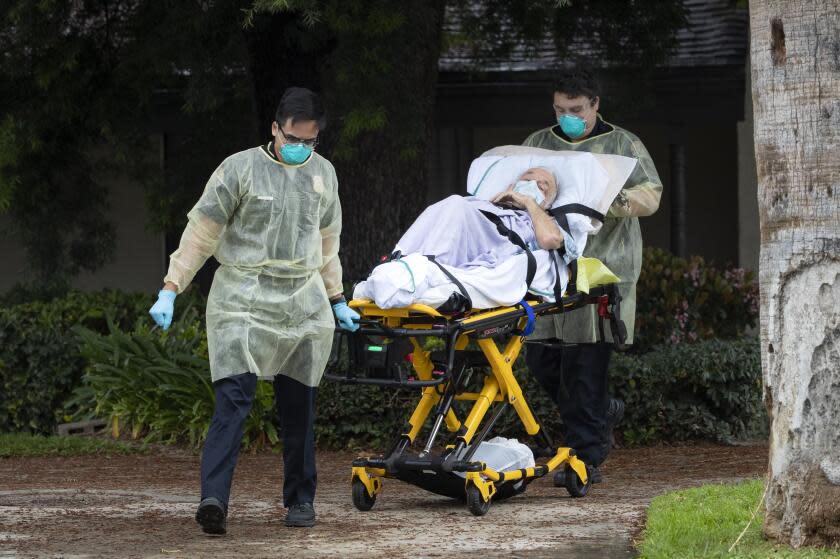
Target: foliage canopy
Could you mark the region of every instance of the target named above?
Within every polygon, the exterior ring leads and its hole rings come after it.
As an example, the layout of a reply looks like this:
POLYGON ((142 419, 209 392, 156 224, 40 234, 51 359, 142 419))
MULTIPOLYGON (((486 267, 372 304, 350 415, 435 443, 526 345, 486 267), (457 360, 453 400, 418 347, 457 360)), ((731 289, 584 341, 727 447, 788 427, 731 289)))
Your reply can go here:
POLYGON ((686 17, 682 2, 602 0, 544 2, 536 0, 341 1, 337 0, 227 0, 208 2, 57 0, 11 0, 0 7, 0 98, 0 211, 9 214, 13 232, 28 251, 33 283, 60 291, 80 272, 96 270, 113 258, 117 231, 109 210, 108 187, 118 177, 129 177, 145 185, 150 227, 176 234, 210 171, 225 155, 266 138, 278 95, 289 85, 301 85, 323 91, 333 123, 321 144, 325 155, 336 160, 340 176, 357 200, 382 199, 381 208, 354 208, 351 199, 345 221, 348 231, 362 230, 364 221, 380 221, 375 237, 350 233, 344 244, 356 247, 348 271, 363 267, 408 224, 425 198, 427 153, 431 142, 437 63, 442 48, 466 44, 477 61, 552 37, 561 53, 599 65, 613 64, 649 67, 664 62, 686 17), (163 144, 159 134, 175 121, 183 131, 163 144), (160 166, 172 152, 178 155, 175 166, 160 166), (232 118, 244 129, 233 133, 232 118))

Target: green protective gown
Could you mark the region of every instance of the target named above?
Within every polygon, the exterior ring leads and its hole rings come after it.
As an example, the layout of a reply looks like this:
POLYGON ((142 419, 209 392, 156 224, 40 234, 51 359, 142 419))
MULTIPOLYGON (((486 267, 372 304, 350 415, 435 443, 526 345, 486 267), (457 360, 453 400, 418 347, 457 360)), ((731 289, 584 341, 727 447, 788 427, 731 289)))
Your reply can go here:
POLYGON ((221 265, 216 272, 208 299, 206 315, 210 364, 213 381, 250 371, 264 379, 282 373, 308 386, 318 386, 330 353, 335 325, 329 299, 342 293, 341 265, 338 258, 341 212, 335 172, 329 161, 314 153, 301 165, 284 164, 272 156, 269 146, 244 151, 228 157, 211 176, 199 201, 188 214, 189 221, 178 249, 171 257, 169 270, 165 280, 176 284, 181 293, 210 255, 214 255, 221 265))
MULTIPOLYGON (((601 230, 588 238, 583 256, 598 258, 620 278, 619 289, 622 296, 621 316, 628 330, 627 343, 632 343, 635 323, 636 285, 640 273, 642 260, 642 240, 638 217, 652 215, 658 208, 663 187, 648 151, 635 135, 615 125, 605 123, 612 130, 591 138, 570 142, 556 133, 557 127, 549 127, 533 133, 525 141, 523 145, 555 150, 587 151, 593 153, 613 154, 636 158, 638 163, 609 210, 601 230)), ((597 312, 594 304, 574 311, 538 319, 534 339, 555 338, 572 343, 592 343, 600 340, 597 312)), ((609 326, 605 325, 605 341, 612 341, 609 326)))

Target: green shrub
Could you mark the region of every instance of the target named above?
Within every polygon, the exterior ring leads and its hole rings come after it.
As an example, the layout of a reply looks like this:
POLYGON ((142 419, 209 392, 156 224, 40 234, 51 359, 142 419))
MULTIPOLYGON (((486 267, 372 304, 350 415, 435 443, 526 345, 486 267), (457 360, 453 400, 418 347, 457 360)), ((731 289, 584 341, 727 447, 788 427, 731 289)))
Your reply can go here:
POLYGON ((684 260, 658 248, 646 248, 637 293, 637 309, 634 353, 643 353, 660 344, 678 344, 706 339, 735 339, 743 336, 748 329, 755 327, 758 314, 758 288, 752 272, 737 268, 719 268, 707 263, 697 255, 684 260))
MULTIPOLYGON (((690 344, 658 347, 655 351, 640 355, 614 353, 610 366, 611 394, 626 401, 626 416, 617 433, 626 445, 703 439, 727 442, 764 434, 766 417, 762 402, 759 344, 755 338, 740 340, 711 340, 690 344)), ((398 391, 325 382, 319 388, 317 433, 319 445, 331 447, 355 447, 367 445, 382 448, 399 434, 419 398, 416 392, 398 391)), ((515 374, 531 408, 551 434, 558 435, 563 430, 558 408, 527 369, 521 356, 515 364, 515 374)), ((511 408, 494 427, 493 434, 521 438, 525 435, 517 415, 511 408)), ((460 419, 465 419, 471 402, 456 402, 455 407, 460 419)))
MULTIPOLYGON (((713 340, 675 346, 663 346, 643 355, 615 354, 611 364, 612 393, 627 402, 627 411, 620 432, 626 445, 698 439, 726 441, 756 434, 763 428, 764 412, 761 403, 761 380, 758 341, 753 339, 730 341, 713 340)), ((83 388, 77 391, 77 403, 88 412, 111 419, 115 431, 157 442, 186 442, 196 446, 203 442, 212 414, 214 402, 206 351, 206 339, 197 313, 191 312, 165 333, 141 325, 129 334, 116 329, 106 336, 83 330, 79 332, 85 343, 84 355, 90 363, 83 388)), ((323 382, 318 390, 316 436, 320 448, 384 448, 400 434, 418 400, 419 392, 323 382)), ((273 422, 271 383, 259 382, 257 399, 245 429, 244 446, 254 448, 274 444, 279 439, 273 422)), ((561 423, 557 408, 520 360, 516 364, 516 375, 533 410, 552 434, 560 433, 561 423)), ((525 436, 515 413, 510 409, 495 426, 493 433, 520 438, 525 436)), ((471 402, 456 402, 456 411, 461 419, 466 418, 471 402)), ((481 375, 476 375, 475 383, 481 382, 481 375)))
MULTIPOLYGON (((214 396, 207 356, 207 340, 202 318, 194 308, 187 308, 167 332, 152 327, 145 321, 139 322, 131 332, 125 332, 114 326, 106 336, 82 327, 75 328, 83 343, 82 353, 88 363, 83 386, 77 389, 71 404, 78 408, 78 415, 93 415, 109 419, 114 435, 128 434, 133 438, 142 437, 145 441, 167 443, 184 442, 196 447, 203 442, 213 414, 214 396)), ((260 447, 278 440, 272 412, 273 389, 269 383, 259 383, 257 398, 245 427, 244 440, 245 447, 260 447)))
MULTIPOLYGON (((25 431, 48 434, 67 413, 63 403, 80 383, 85 363, 79 349, 79 341, 72 328, 77 325, 102 333, 108 332, 107 315, 118 328, 130 329, 135 322, 152 323, 147 313, 154 300, 154 295, 105 290, 97 292, 71 292, 61 298, 0 307, 0 432, 25 431)), ((203 300, 197 292, 179 298, 180 307, 189 302, 203 309, 203 300)), ((7 296, 4 300, 8 303, 12 298, 7 296)))
POLYGON ((740 340, 710 340, 697 343, 661 347, 642 355, 614 354, 610 368, 611 394, 626 401, 626 414, 621 430, 626 444, 643 444, 661 441, 678 441, 696 439, 727 441, 761 434, 765 426, 765 413, 762 403, 762 384, 759 341, 753 337, 740 340))
POLYGON ((105 323, 105 310, 110 310, 119 324, 125 325, 136 316, 135 311, 140 306, 140 298, 135 295, 107 291, 94 294, 71 293, 67 297, 46 302, 34 302, 0 309, 0 408, 0 431, 24 431, 50 433, 63 414, 62 404, 81 379, 84 362, 78 351, 78 342, 70 329, 77 324, 84 324, 91 328, 101 329, 105 323))
POLYGON ((418 392, 402 390, 391 390, 379 387, 340 384, 332 381, 324 380, 319 387, 317 398, 317 417, 315 426, 316 438, 319 448, 353 449, 363 447, 384 450, 387 445, 396 440, 407 422, 414 407, 419 399, 418 392))

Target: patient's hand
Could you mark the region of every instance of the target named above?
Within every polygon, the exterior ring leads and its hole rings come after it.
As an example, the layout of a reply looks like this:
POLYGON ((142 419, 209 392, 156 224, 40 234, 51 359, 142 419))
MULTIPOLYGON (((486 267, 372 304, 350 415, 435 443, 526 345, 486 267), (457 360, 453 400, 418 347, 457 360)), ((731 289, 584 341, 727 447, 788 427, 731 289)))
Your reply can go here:
POLYGON ((530 204, 536 205, 536 200, 532 197, 521 193, 515 192, 511 189, 499 193, 490 200, 493 204, 506 204, 524 210, 528 210, 530 204))

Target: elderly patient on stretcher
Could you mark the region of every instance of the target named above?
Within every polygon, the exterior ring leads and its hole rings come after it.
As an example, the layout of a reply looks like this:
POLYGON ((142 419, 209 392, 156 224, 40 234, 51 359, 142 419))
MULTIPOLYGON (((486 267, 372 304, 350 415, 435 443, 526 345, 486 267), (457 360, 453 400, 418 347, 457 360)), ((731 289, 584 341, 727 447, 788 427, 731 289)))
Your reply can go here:
POLYGON ((394 308, 421 302, 446 312, 508 306, 520 301, 528 291, 551 299, 557 281, 565 285, 568 275, 565 265, 554 265, 552 258, 562 260, 557 251, 570 241, 548 211, 558 194, 557 179, 550 169, 535 167, 524 171, 515 182, 488 200, 472 196, 453 195, 427 208, 410 227, 396 245, 390 261, 376 267, 367 280, 356 286, 354 297, 374 300, 380 308, 394 308))
POLYGON ((489 200, 468 196, 453 195, 427 208, 409 228, 397 244, 395 250, 406 256, 412 254, 431 256, 441 265, 459 268, 485 267, 492 268, 525 250, 501 234, 487 213, 497 216, 503 225, 516 234, 531 250, 561 248, 564 238, 556 221, 547 213, 557 194, 556 181, 551 171, 541 168, 532 168, 523 173, 515 183, 489 200))

